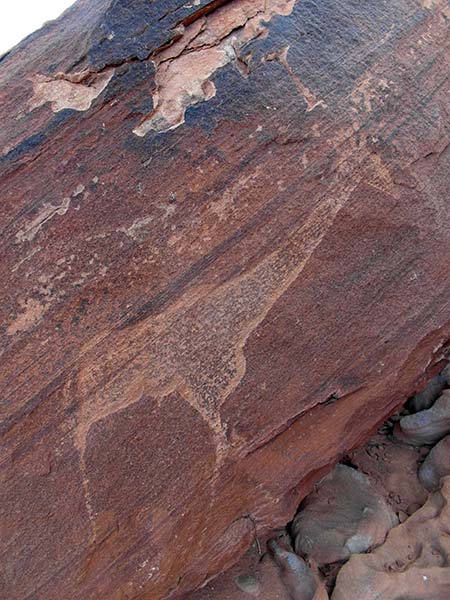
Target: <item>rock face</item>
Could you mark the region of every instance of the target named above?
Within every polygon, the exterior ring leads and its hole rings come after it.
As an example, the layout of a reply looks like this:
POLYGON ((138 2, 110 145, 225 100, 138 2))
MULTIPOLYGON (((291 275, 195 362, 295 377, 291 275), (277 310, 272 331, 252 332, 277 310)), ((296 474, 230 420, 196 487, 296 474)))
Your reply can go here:
POLYGON ((378 2, 279 0, 275 1, 79 0, 61 19, 28 38, 0 61, 1 372, 0 596, 13 600, 173 598, 198 586, 235 561, 256 538, 291 519, 300 500, 343 453, 364 441, 380 422, 438 372, 450 334, 448 299, 449 230, 448 223, 449 156, 449 6, 441 0, 394 0, 378 2))
POLYGON ((384 499, 371 485, 366 475, 350 467, 338 464, 329 475, 322 480, 315 491, 306 498, 293 522, 292 529, 295 540, 295 549, 298 554, 310 557, 320 565, 345 560, 353 553, 364 552, 383 542, 389 529, 398 523, 395 515, 387 505, 384 499))
POLYGON ((425 505, 413 515, 403 524, 395 528, 389 533, 385 543, 370 554, 364 555, 353 555, 339 573, 331 600, 371 600, 378 598, 385 600, 402 600, 408 598, 423 598, 427 600, 447 600, 450 596, 450 571, 448 563, 450 552, 450 537, 448 527, 450 516, 450 477, 445 477, 442 489, 430 496, 425 505))

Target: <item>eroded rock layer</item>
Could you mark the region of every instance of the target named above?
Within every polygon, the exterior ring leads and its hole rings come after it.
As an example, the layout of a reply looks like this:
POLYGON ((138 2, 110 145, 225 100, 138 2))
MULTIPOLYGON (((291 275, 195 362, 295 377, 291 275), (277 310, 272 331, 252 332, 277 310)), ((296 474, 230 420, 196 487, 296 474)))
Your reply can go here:
POLYGON ((377 2, 281 0, 273 1, 79 0, 60 20, 47 25, 1 59, 0 70, 1 382, 0 584, 4 598, 24 600, 172 598, 198 586, 235 561, 256 538, 291 519, 301 498, 344 452, 365 440, 369 433, 440 368, 450 334, 448 269, 450 250, 448 220, 450 151, 449 8, 445 1, 393 0, 377 2))

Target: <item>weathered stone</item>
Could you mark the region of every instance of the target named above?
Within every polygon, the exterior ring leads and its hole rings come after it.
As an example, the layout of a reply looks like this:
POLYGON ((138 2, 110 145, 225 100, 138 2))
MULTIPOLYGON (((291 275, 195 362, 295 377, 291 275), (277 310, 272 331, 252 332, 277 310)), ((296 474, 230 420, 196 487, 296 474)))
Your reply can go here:
POLYGON ((441 394, 446 384, 446 374, 442 373, 437 375, 431 379, 426 388, 409 400, 407 404, 409 410, 415 413, 430 408, 435 401, 441 394))
POLYGON ((450 436, 447 436, 432 448, 430 452, 421 466, 418 473, 419 479, 424 487, 430 491, 436 491, 440 486, 441 478, 450 474, 450 436))
POLYGON ((328 600, 328 596, 323 585, 304 560, 296 554, 278 545, 274 539, 269 542, 269 547, 275 562, 278 566, 281 574, 281 578, 291 600, 328 600))
POLYGON ((303 559, 287 549, 290 545, 278 540, 272 540, 267 543, 268 551, 261 557, 253 549, 248 552, 237 565, 209 583, 203 588, 188 595, 189 600, 249 600, 253 598, 260 600, 328 600, 328 596, 316 569, 312 569, 303 559))
POLYGON ((323 479, 314 491, 304 500, 297 515, 294 520, 292 528, 295 539, 295 549, 297 553, 313 558, 319 565, 345 560, 353 553, 364 552, 384 541, 388 530, 398 522, 394 513, 387 505, 384 499, 372 486, 366 475, 350 467, 338 464, 331 473, 323 479))
POLYGON ((397 438, 409 444, 419 446, 423 444, 433 445, 450 432, 450 390, 445 390, 442 394, 434 403, 430 408, 411 415, 404 416, 398 423, 394 431, 397 438))
POLYGON ((441 490, 430 496, 425 505, 405 522, 390 531, 384 544, 367 555, 353 555, 342 568, 338 575, 335 589, 332 595, 332 600, 373 600, 377 598, 384 600, 420 599, 425 600, 447 600, 450 596, 450 537, 448 525, 450 517, 450 477, 445 477, 441 490))
POLYGON ((367 439, 380 423, 441 368, 450 335, 448 308, 450 127, 449 27, 447 2, 412 0, 374 2, 215 0, 80 0, 61 18, 26 40, 0 60, 1 392, 0 596, 13 600, 171 599, 199 586, 236 561, 256 539, 291 520, 298 503, 341 456, 367 439))
POLYGON ((401 443, 391 437, 376 434, 367 444, 350 455, 351 461, 359 470, 368 475, 372 484, 384 497, 392 509, 396 514, 406 513, 413 503, 421 507, 426 500, 428 495, 418 478, 418 470, 423 459, 421 449, 416 447, 401 443))

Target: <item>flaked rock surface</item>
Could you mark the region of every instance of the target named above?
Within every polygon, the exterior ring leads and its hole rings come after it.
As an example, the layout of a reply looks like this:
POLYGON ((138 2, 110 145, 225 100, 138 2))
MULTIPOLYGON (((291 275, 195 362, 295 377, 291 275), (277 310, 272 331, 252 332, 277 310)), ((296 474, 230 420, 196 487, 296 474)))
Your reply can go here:
POLYGON ((293 534, 295 538, 295 549, 297 553, 310 557, 321 565, 347 559, 353 553, 364 552, 383 542, 389 529, 397 523, 396 516, 384 499, 373 487, 366 475, 348 466, 339 464, 334 469, 303 502, 293 524, 293 534))

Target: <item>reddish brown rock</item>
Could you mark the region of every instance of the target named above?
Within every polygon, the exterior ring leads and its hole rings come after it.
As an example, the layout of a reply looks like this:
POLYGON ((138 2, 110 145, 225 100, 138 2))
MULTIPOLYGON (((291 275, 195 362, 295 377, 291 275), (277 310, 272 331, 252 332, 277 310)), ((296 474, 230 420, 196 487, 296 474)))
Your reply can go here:
POLYGON ((409 508, 414 504, 419 508, 426 500, 428 495, 418 478, 418 471, 423 460, 421 449, 413 446, 405 445, 385 435, 377 434, 364 446, 351 454, 351 461, 364 473, 368 475, 373 485, 384 497, 394 512, 398 514, 399 518, 404 520, 409 508))
POLYGON ((267 551, 261 557, 255 544, 237 564, 226 572, 209 583, 203 588, 188 595, 189 600, 249 600, 253 598, 259 600, 291 600, 289 593, 280 575, 280 570, 267 551))
POLYGON ((320 565, 346 560, 351 554, 365 552, 383 542, 389 529, 399 522, 382 495, 372 485, 369 479, 365 474, 347 466, 339 464, 319 484, 301 505, 299 511, 292 524, 292 530, 295 541, 295 549, 298 554, 310 557, 320 565))
POLYGON ((261 557, 256 551, 266 547, 263 542, 259 542, 232 568, 209 583, 203 588, 188 595, 189 600, 249 600, 253 598, 260 600, 328 600, 328 596, 316 566, 311 566, 299 556, 293 553, 286 536, 282 536, 281 540, 272 539, 268 541, 267 549, 261 557))
POLYGON ((443 439, 435 446, 433 447, 420 468, 418 474, 420 480, 424 487, 430 491, 436 491, 440 486, 442 477, 450 475, 450 436, 448 436, 443 439))
POLYGON ((436 443, 450 432, 450 390, 444 390, 440 397, 436 400, 430 408, 411 415, 404 416, 397 424, 395 430, 395 436, 400 440, 412 445, 419 446, 425 444, 432 445, 436 443))
POLYGON ((391 530, 384 544, 367 555, 353 555, 338 574, 335 590, 332 595, 332 600, 371 600, 378 598, 385 600, 401 600, 407 598, 419 598, 425 600, 448 600, 450 593, 450 537, 448 527, 450 515, 450 477, 445 477, 442 489, 431 495, 423 507, 410 517, 406 522, 391 530))
POLYGON ((364 441, 380 422, 440 370, 450 334, 448 307, 449 228, 448 224, 449 152, 448 8, 446 1, 394 0, 390 2, 216 1, 79 0, 61 19, 28 38, 0 61, 1 386, 0 595, 12 600, 173 598, 204 583, 236 560, 254 540, 291 519, 300 500, 343 453, 364 441), (189 79, 179 74, 188 63, 189 79))

